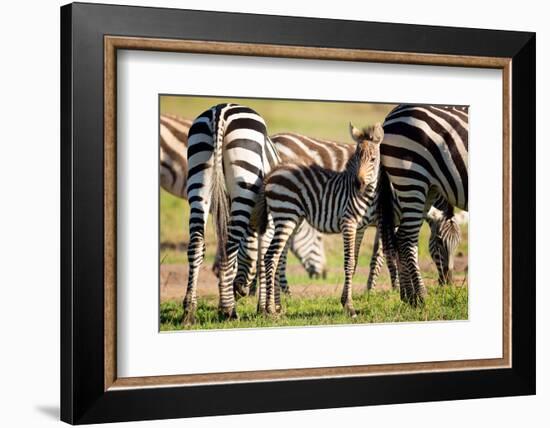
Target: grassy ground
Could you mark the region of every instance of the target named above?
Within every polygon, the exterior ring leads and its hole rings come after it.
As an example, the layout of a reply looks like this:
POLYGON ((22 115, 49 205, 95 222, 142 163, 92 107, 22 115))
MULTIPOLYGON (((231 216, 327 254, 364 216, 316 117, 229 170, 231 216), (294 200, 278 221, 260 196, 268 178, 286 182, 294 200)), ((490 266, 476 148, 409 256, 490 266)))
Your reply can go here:
MULTIPOLYGON (((428 296, 424 307, 415 309, 401 303, 398 291, 389 289, 389 276, 384 268, 379 280, 379 286, 368 294, 363 289, 367 280, 374 230, 369 230, 362 245, 358 270, 354 278, 354 302, 359 316, 353 320, 344 315, 339 299, 344 278, 343 271, 343 243, 340 235, 325 235, 325 248, 327 256, 327 279, 310 279, 294 255, 289 253, 287 274, 293 295, 284 298, 283 305, 285 312, 280 318, 256 317, 256 298, 250 297, 239 300, 237 309, 241 320, 229 322, 219 321, 217 313, 218 298, 213 278, 206 275, 213 260, 216 248, 213 228, 210 223, 207 228, 207 250, 198 288, 199 300, 196 329, 213 329, 317 325, 355 323, 369 323, 438 320, 463 320, 468 318, 468 290, 463 264, 455 274, 455 286, 439 287, 437 283, 437 273, 428 253, 429 228, 425 225, 422 229, 420 237, 419 254, 423 277, 428 287, 428 296)), ((187 224, 188 208, 186 201, 180 200, 162 191, 161 198, 161 262, 168 272, 172 267, 185 268, 186 256, 184 243, 188 242, 187 224)), ((161 286, 161 305, 160 310, 161 330, 166 331, 181 329, 182 305, 182 293, 177 297, 162 298, 165 289, 161 286)), ((457 253, 463 260, 467 254, 467 226, 462 226, 462 242, 457 253)), ((187 279, 181 278, 175 282, 178 292, 184 293, 187 279)))
MULTIPOLYGON (((425 224, 420 234, 419 257, 423 278, 428 286, 428 296, 424 308, 414 309, 400 303, 398 291, 389 290, 389 278, 384 268, 379 281, 379 287, 367 294, 362 291, 367 280, 374 230, 370 228, 363 242, 357 272, 354 278, 354 299, 358 317, 353 321, 344 315, 339 300, 343 278, 343 243, 340 235, 326 235, 324 242, 326 251, 328 275, 326 279, 310 279, 295 257, 289 253, 287 276, 293 295, 282 302, 286 312, 277 319, 255 316, 256 304, 253 297, 243 299, 238 302, 239 321, 219 322, 217 314, 217 298, 216 281, 209 269, 214 259, 216 247, 213 227, 209 221, 206 236, 207 250, 198 288, 199 302, 196 329, 231 328, 357 323, 468 319, 468 293, 465 269, 467 265, 468 243, 468 226, 462 226, 462 241, 457 252, 459 262, 454 282, 460 286, 439 288, 437 284, 437 273, 428 253, 429 228, 425 224)), ((311 136, 349 142, 348 124, 351 120, 357 127, 383 120, 393 106, 380 104, 300 102, 247 99, 230 99, 163 96, 160 105, 161 113, 175 114, 192 119, 212 105, 222 102, 236 102, 251 106, 267 121, 269 134, 291 131, 311 136)), ((186 244, 188 240, 188 203, 161 190, 160 204, 161 278, 161 330, 181 329, 181 301, 186 285, 186 244)))
MULTIPOLYGON (((399 292, 395 290, 379 290, 355 296, 354 302, 358 317, 352 320, 344 314, 338 296, 323 296, 304 298, 285 297, 283 301, 284 314, 274 318, 256 315, 256 301, 254 297, 249 297, 239 300, 237 309, 241 319, 234 321, 220 321, 217 314, 217 297, 202 298, 199 302, 197 313, 197 322, 193 329, 219 329, 234 328, 327 325, 365 323, 400 322, 447 320, 463 320, 468 318, 467 302, 468 296, 467 287, 448 287, 430 287, 424 308, 414 308, 400 301, 399 292)), ((170 301, 162 304, 160 314, 162 331, 181 330, 182 308, 180 302, 170 301)))

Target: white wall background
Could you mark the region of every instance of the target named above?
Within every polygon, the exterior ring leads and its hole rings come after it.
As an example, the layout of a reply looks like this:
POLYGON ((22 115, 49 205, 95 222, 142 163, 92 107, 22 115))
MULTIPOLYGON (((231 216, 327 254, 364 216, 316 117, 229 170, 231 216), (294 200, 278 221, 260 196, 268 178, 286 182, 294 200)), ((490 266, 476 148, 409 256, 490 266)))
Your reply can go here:
MULTIPOLYGON (((2 40, 0 79, 0 201, 0 329, 1 334, 0 371, 0 417, 3 426, 50 426, 58 423, 59 391, 59 43, 59 6, 64 3, 57 0, 9 2, 3 5, 0 21, 2 40)), ((205 1, 147 0, 123 2, 127 4, 363 20, 537 31, 538 78, 537 117, 538 155, 537 159, 538 197, 537 215, 539 226, 544 226, 550 203, 543 198, 550 184, 550 169, 544 166, 550 150, 543 140, 542 125, 550 113, 545 98, 548 94, 550 35, 544 3, 529 0, 497 3, 464 0, 453 7, 443 7, 440 1, 411 2, 406 0, 393 0, 389 8, 379 2, 372 4, 350 0, 335 2, 299 2, 287 0, 265 3, 248 0, 215 0, 205 1)), ((220 424, 231 427, 302 425, 327 426, 346 424, 373 426, 406 424, 410 427, 461 427, 488 424, 502 427, 541 426, 549 419, 545 407, 550 401, 550 369, 547 364, 550 356, 550 318, 542 303, 550 297, 550 292, 542 283, 542 273, 539 268, 537 286, 538 396, 524 397, 294 412, 151 422, 140 425, 211 427, 220 424)), ((548 231, 539 227, 537 265, 542 267, 550 253, 542 244, 550 239, 548 231)))

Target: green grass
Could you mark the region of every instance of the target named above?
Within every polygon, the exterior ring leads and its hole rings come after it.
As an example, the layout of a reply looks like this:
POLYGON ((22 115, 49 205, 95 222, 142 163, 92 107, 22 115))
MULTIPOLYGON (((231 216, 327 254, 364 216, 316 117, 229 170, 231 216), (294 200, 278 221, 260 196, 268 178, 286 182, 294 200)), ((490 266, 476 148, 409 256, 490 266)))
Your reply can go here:
MULTIPOLYGON (((428 293, 424 307, 414 308, 401 302, 398 291, 394 290, 389 291, 377 290, 355 296, 354 301, 358 316, 354 320, 345 315, 339 300, 339 296, 302 298, 284 297, 283 302, 284 314, 277 317, 260 316, 256 315, 256 297, 249 297, 238 300, 237 307, 240 319, 233 321, 220 321, 217 309, 217 298, 213 296, 200 299, 198 305, 196 323, 191 329, 225 329, 232 328, 302 326, 371 323, 404 322, 450 320, 468 320, 468 287, 428 287, 428 293)), ((161 331, 181 330, 182 309, 181 302, 168 301, 161 304, 160 316, 161 320, 161 331)))

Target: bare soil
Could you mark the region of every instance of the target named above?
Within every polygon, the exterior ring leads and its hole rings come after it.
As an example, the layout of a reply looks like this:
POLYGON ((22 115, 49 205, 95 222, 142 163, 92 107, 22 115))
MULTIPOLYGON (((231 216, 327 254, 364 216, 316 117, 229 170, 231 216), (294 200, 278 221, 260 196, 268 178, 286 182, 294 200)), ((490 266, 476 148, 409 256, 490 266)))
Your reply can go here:
MULTIPOLYGON (((188 267, 184 264, 161 264, 160 288, 161 302, 172 300, 182 301, 187 287, 188 267)), ((293 297, 306 297, 332 295, 337 295, 341 292, 343 284, 325 283, 320 279, 314 284, 305 284, 291 283, 290 287, 293 297)), ((204 263, 201 267, 197 291, 198 297, 218 296, 218 281, 209 264, 204 263)), ((464 285, 467 272, 467 258, 460 253, 455 259, 454 285, 464 285)), ((389 278, 384 270, 378 282, 377 289, 390 289, 389 278)), ((420 265, 422 273, 433 272, 431 276, 436 277, 434 265, 428 261, 421 261, 420 265)), ((354 293, 362 293, 366 285, 355 279, 354 284, 354 293)), ((288 266, 289 274, 303 272, 303 268, 299 266, 288 266)), ((357 273, 364 277, 368 276, 368 266, 357 268, 357 273)), ((427 278, 424 274, 425 284, 429 286, 437 285, 437 280, 427 278)))

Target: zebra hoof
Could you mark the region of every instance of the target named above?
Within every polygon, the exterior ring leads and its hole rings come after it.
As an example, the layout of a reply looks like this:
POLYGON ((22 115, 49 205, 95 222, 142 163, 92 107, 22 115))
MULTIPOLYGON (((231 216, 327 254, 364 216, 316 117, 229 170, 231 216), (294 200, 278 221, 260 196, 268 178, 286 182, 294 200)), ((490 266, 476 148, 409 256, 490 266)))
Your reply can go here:
POLYGON ((245 297, 249 295, 250 291, 249 287, 241 285, 235 285, 234 288, 234 295, 236 299, 243 297, 245 297))
POLYGON ((274 316, 278 314, 277 309, 275 305, 268 305, 266 309, 266 314, 270 316, 274 316))
POLYGON ((349 315, 347 316, 351 317, 353 320, 353 318, 357 318, 357 315, 355 309, 352 307, 354 306, 346 305, 344 307, 345 312, 349 315))
POLYGON ((239 317, 237 313, 236 308, 232 307, 234 308, 230 308, 224 309, 225 308, 220 308, 219 313, 221 319, 225 321, 237 320, 240 318, 239 317))
POLYGON ((189 327, 195 324, 196 318, 195 320, 196 308, 195 309, 194 307, 184 311, 184 315, 182 319, 182 326, 185 327, 189 327))

